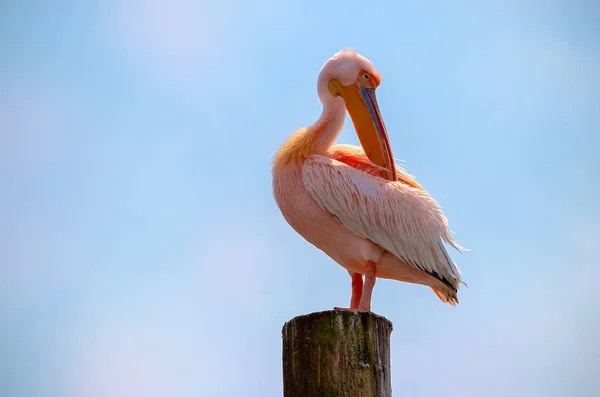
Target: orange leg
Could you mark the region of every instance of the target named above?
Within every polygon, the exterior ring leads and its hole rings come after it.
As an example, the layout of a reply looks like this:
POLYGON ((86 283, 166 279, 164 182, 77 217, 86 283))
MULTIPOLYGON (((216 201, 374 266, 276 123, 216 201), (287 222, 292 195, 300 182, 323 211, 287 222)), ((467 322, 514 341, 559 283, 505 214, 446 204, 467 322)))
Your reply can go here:
POLYGON ((353 273, 349 272, 351 276, 352 280, 352 293, 351 297, 350 308, 334 307, 334 310, 347 310, 354 311, 358 310, 360 301, 362 297, 363 283, 363 278, 362 274, 358 273, 353 273))
POLYGON ((358 309, 360 311, 371 311, 371 301, 372 293, 376 280, 376 264, 369 260, 366 264, 366 270, 364 286, 362 291, 362 295, 360 299, 360 303, 358 309))
POLYGON ((352 294, 351 298, 350 309, 354 310, 358 309, 362 294, 363 288, 363 280, 362 275, 358 273, 354 273, 352 276, 352 294))

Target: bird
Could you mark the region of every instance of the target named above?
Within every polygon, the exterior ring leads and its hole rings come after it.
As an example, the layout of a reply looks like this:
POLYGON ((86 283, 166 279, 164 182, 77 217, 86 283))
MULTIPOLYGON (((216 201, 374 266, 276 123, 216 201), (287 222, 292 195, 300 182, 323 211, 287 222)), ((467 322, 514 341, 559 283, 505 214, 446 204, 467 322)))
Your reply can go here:
POLYGON ((389 137, 377 102, 376 91, 381 82, 381 75, 371 62, 353 49, 343 49, 327 60, 321 68, 317 81, 317 93, 322 105, 322 113, 316 122, 289 135, 274 156, 272 166, 272 186, 274 199, 284 219, 294 231, 348 271, 351 283, 350 307, 333 307, 339 310, 370 312, 373 289, 377 278, 388 279, 430 287, 442 302, 455 306, 458 302, 458 291, 461 284, 466 285, 457 266, 448 253, 446 244, 462 252, 466 250, 452 236, 447 219, 436 200, 417 182, 415 177, 407 173, 393 156, 389 137), (344 125, 347 111, 350 117, 361 146, 335 143, 344 125))

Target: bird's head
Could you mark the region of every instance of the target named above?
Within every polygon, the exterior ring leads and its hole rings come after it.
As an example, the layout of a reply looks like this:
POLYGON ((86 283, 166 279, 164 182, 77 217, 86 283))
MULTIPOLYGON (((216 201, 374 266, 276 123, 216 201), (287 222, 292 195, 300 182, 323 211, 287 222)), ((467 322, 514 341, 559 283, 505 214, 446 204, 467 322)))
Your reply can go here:
POLYGON ((375 92, 381 81, 380 75, 370 61, 353 50, 344 50, 337 53, 324 64, 320 72, 318 80, 318 92, 320 100, 324 104, 338 97, 342 98, 353 123, 361 144, 367 155, 374 163, 388 170, 388 179, 395 180, 396 176, 392 152, 387 133, 377 102, 375 92))

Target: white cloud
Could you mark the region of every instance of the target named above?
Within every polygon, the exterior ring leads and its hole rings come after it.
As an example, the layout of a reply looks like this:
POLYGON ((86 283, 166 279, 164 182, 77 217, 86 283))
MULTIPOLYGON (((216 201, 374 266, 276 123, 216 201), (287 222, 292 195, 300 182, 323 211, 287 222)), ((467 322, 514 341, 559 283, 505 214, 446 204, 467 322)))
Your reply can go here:
POLYGON ((110 24, 114 28, 115 41, 120 45, 145 67, 160 73, 166 78, 173 81, 186 81, 188 77, 203 75, 225 55, 231 42, 231 34, 234 24, 235 8, 218 2, 197 2, 190 0, 178 0, 167 2, 155 0, 118 1, 110 4, 114 7, 109 14, 110 24))
POLYGON ((181 359, 169 342, 160 344, 160 336, 155 336, 149 340, 143 340, 138 333, 128 334, 118 334, 112 333, 108 330, 102 330, 106 332, 87 346, 81 346, 80 355, 76 360, 76 367, 71 375, 74 384, 70 395, 86 397, 99 396, 129 396, 136 395, 153 396, 182 395, 184 384, 170 364, 177 363, 181 359))
POLYGON ((108 306, 98 304, 80 319, 81 323, 73 329, 58 351, 53 353, 67 363, 58 369, 61 388, 64 395, 81 397, 160 396, 192 396, 200 394, 218 395, 220 386, 227 382, 227 373, 222 370, 232 365, 227 362, 231 354, 224 340, 216 332, 203 326, 205 317, 193 311, 196 301, 189 301, 172 288, 166 296, 153 290, 139 291, 136 295, 121 296, 117 306, 114 297, 108 306))
POLYGON ((75 107, 66 90, 60 88, 36 75, 31 75, 26 78, 17 74, 10 79, 0 79, 0 180, 6 192, 0 198, 0 298, 0 307, 19 305, 34 301, 53 288, 57 288, 73 278, 71 266, 81 254, 78 238, 57 226, 45 203, 44 192, 45 173, 57 163, 69 144, 71 124, 69 118, 75 107))
POLYGON ((272 238, 256 219, 248 220, 242 215, 237 217, 230 213, 227 220, 222 218, 221 222, 211 227, 210 236, 191 241, 190 253, 184 265, 178 273, 179 283, 201 294, 206 304, 218 308, 256 314, 263 313, 268 302, 268 296, 272 295, 270 287, 278 270, 274 265, 278 262, 276 251, 270 244, 272 238))
POLYGON ((62 388, 67 396, 93 397, 142 395, 150 397, 171 395, 184 396, 204 395, 235 396, 256 386, 257 379, 266 376, 262 368, 252 368, 262 359, 255 356, 266 347, 252 344, 255 335, 269 316, 269 303, 275 295, 270 287, 273 268, 277 262, 268 244, 269 235, 257 222, 237 222, 238 217, 232 215, 213 228, 209 237, 190 241, 189 252, 183 254, 183 261, 174 260, 172 268, 165 274, 125 290, 118 290, 108 284, 109 291, 102 291, 101 295, 82 298, 87 303, 77 317, 77 322, 63 338, 62 343, 54 354, 66 361, 59 369, 62 388))
POLYGON ((574 387, 576 383, 563 375, 565 370, 577 367, 580 373, 586 371, 585 366, 578 364, 580 357, 571 356, 569 341, 577 337, 579 326, 571 321, 570 313, 571 307, 563 302, 554 285, 549 284, 547 280, 525 280, 489 290, 482 289, 477 302, 464 302, 465 308, 450 314, 447 322, 438 315, 431 315, 427 321, 420 312, 413 323, 409 317, 402 322, 411 325, 397 327, 392 335, 392 383, 398 387, 408 386, 407 392, 417 395, 459 394, 468 396, 543 395, 551 396, 556 383, 561 381, 574 387), (414 324, 425 325, 425 329, 416 331, 414 324), (435 372, 436 382, 427 382, 435 372), (409 362, 411 370, 403 369, 409 362))

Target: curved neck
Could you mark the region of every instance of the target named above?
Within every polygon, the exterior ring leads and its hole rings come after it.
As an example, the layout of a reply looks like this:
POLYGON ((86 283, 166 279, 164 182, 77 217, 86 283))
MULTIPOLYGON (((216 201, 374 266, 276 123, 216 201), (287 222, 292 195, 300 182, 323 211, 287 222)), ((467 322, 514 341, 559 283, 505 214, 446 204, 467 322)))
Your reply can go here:
POLYGON ((345 101, 340 97, 330 97, 325 101, 323 103, 323 110, 319 119, 309 129, 313 138, 314 145, 313 149, 315 154, 325 154, 335 141, 339 135, 344 124, 346 114, 345 101))

